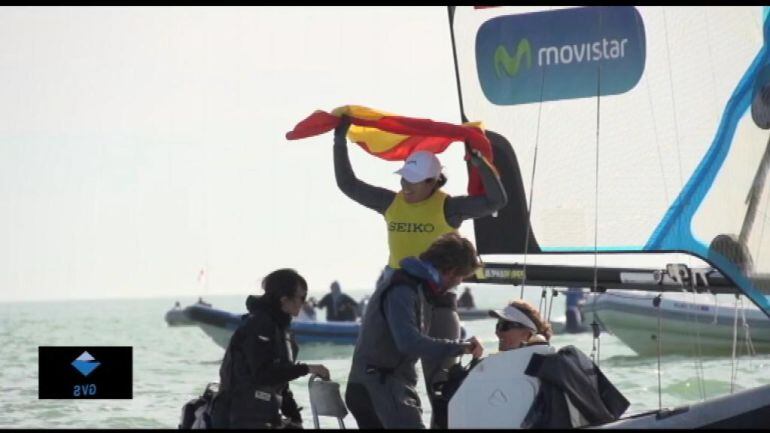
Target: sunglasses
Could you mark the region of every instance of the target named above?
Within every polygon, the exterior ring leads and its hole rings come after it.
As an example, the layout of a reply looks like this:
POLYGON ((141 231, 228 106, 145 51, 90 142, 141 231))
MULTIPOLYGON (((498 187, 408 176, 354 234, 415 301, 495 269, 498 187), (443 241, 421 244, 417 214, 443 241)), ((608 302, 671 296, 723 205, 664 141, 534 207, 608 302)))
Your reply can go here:
POLYGON ((517 322, 503 321, 498 321, 496 325, 496 332, 505 332, 512 329, 528 329, 527 327, 517 322))

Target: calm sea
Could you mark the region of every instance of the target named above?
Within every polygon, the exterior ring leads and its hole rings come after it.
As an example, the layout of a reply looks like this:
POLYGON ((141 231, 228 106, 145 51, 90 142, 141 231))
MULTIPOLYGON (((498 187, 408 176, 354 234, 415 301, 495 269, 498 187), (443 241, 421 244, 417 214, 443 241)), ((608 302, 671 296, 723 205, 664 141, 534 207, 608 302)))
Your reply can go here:
MULTIPOLYGON (((218 381, 218 370, 224 351, 197 327, 168 327, 164 320, 165 313, 177 299, 186 306, 198 298, 186 298, 106 300, 17 303, 0 304, 0 381, 0 428, 177 428, 182 404, 201 393, 208 382, 218 381), (38 400, 38 346, 84 346, 89 345, 133 346, 133 400, 38 400)), ((672 406, 730 393, 731 358, 700 358, 669 356, 661 360, 662 387, 660 394, 664 406, 672 406)), ((657 359, 638 357, 613 335, 603 334, 600 341, 600 368, 632 403, 629 412, 657 408, 659 392, 657 384, 657 359)), ((301 361, 325 364, 344 391, 353 347, 315 344, 301 346, 299 357, 301 361)), ((738 375, 733 389, 737 390, 770 383, 770 355, 759 355, 754 357, 744 356, 737 359, 738 375)), ((501 286, 479 286, 474 289, 477 305, 484 308, 500 308, 508 300, 518 298, 521 289, 501 286)), ((496 352, 497 345, 492 318, 464 323, 468 333, 482 339, 487 354, 496 352)), ((593 346, 591 334, 556 335, 551 342, 557 348, 571 343, 590 355, 593 346)), ((306 377, 293 381, 292 388, 299 405, 304 407, 305 428, 312 428, 306 377)), ((214 307, 236 312, 245 312, 244 296, 205 297, 214 307)), ((553 301, 552 316, 553 320, 564 320, 564 296, 558 296, 553 301)), ((538 305, 540 298, 540 289, 527 289, 525 298, 538 305)), ((321 427, 337 428, 336 419, 321 418, 321 427)), ((354 297, 361 298, 369 290, 347 290, 354 297)), ((355 420, 349 415, 345 420, 346 428, 356 427, 355 420)), ((428 402, 422 386, 420 390, 424 407, 428 402)), ((429 405, 424 415, 427 424, 430 414, 429 405)), ((310 293, 318 298, 323 293, 310 293)))

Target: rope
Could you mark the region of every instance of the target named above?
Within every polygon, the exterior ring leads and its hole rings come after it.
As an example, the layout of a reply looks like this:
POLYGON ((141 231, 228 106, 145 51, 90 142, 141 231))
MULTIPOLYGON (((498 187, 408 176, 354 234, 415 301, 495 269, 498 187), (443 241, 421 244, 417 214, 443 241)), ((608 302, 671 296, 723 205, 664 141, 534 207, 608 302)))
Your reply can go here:
POLYGON ((662 392, 661 369, 661 347, 662 333, 661 314, 661 310, 660 305, 662 297, 662 293, 659 293, 653 300, 653 306, 656 307, 658 313, 657 316, 658 332, 656 336, 657 350, 657 370, 658 390, 658 394, 659 410, 662 410, 662 392))
POLYGON ((730 393, 732 394, 734 391, 734 385, 737 372, 737 363, 736 352, 737 338, 738 308, 738 303, 739 295, 736 294, 735 298, 735 312, 734 316, 733 337, 732 351, 731 362, 731 374, 730 393))
MULTIPOLYGON (((692 313, 692 316, 695 322, 696 341, 695 346, 696 356, 695 360, 696 370, 696 376, 698 379, 699 391, 700 391, 702 400, 705 400, 705 388, 704 379, 705 375, 703 367, 702 356, 702 346, 700 338, 700 327, 701 325, 696 314, 692 313)), ((696 289, 694 286, 695 282, 693 280, 692 295, 692 303, 696 305, 696 297, 695 299, 696 289)), ((688 317, 690 314, 690 308, 688 308, 688 317)))
MULTIPOLYGON (((591 288, 591 292, 596 292, 598 288, 598 225, 599 175, 599 158, 600 126, 601 74, 601 64, 598 62, 597 67, 596 127, 595 177, 595 207, 594 230, 594 261, 593 284, 591 288)), ((600 330, 596 318, 595 309, 592 313, 592 323, 593 337, 591 358, 599 367, 600 349, 600 340, 599 342, 600 330)), ((600 12, 599 17, 599 29, 601 34, 602 20, 602 15, 600 12)))
POLYGON ((747 353, 751 356, 756 356, 756 352, 751 339, 750 332, 750 328, 745 316, 745 306, 743 302, 743 298, 741 298, 741 307, 742 325, 744 329, 745 333, 745 340, 747 349, 747 353))
POLYGON ((670 92, 672 99, 673 117, 675 132, 675 143, 677 152, 678 172, 680 186, 680 190, 683 185, 681 159, 682 161, 679 141, 679 137, 675 96, 673 85, 673 74, 671 68, 671 59, 669 41, 667 28, 668 30, 665 7, 662 9, 664 24, 664 31, 667 53, 667 63, 670 80, 669 79, 670 92))
POLYGON ((540 92, 540 99, 538 107, 538 112, 535 145, 533 160, 532 173, 530 182, 529 201, 527 211, 526 232, 524 250, 523 276, 522 280, 520 298, 523 299, 524 288, 526 283, 526 271, 528 255, 528 246, 530 238, 531 226, 531 214, 534 196, 534 183, 537 164, 537 158, 539 146, 539 137, 543 100, 545 74, 546 68, 542 69, 540 92))

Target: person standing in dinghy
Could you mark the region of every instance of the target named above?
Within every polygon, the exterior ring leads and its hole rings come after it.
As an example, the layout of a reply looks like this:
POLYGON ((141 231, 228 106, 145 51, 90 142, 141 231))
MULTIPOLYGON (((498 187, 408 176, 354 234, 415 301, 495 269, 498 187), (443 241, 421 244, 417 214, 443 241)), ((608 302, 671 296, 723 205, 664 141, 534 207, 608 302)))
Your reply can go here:
MULTIPOLYGON (((351 122, 347 116, 343 116, 335 130, 334 147, 334 165, 336 182, 342 192, 355 201, 383 215, 388 232, 389 260, 378 281, 389 278, 394 270, 401 269, 401 260, 407 257, 421 255, 441 234, 456 232, 464 220, 489 216, 506 205, 507 198, 504 188, 494 168, 478 151, 474 150, 471 155, 471 163, 479 169, 485 192, 484 196, 450 196, 441 190, 447 179, 437 158, 433 153, 425 151, 414 151, 396 173, 401 175, 401 190, 397 192, 368 184, 358 179, 353 171, 349 158, 346 138, 351 122)), ((431 324, 428 335, 435 338, 458 339, 461 331, 459 317, 456 311, 456 292, 447 291, 424 306, 425 313, 431 324)), ((443 370, 454 364, 457 360, 453 357, 443 360, 424 359, 422 363, 427 387, 442 380, 443 370)))

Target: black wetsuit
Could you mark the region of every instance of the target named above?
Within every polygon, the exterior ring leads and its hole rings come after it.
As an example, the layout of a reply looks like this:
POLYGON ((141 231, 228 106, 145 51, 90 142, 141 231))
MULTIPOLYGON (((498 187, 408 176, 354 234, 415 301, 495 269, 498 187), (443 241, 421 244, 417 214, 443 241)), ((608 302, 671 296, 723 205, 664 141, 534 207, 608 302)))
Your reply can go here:
POLYGON ((244 428, 269 428, 279 426, 281 420, 280 413, 290 419, 301 423, 301 415, 292 393, 289 388, 289 382, 309 373, 308 365, 294 362, 298 349, 289 331, 291 316, 270 303, 263 297, 249 296, 246 302, 249 314, 232 336, 227 348, 220 370, 220 395, 214 409, 215 427, 244 428))

